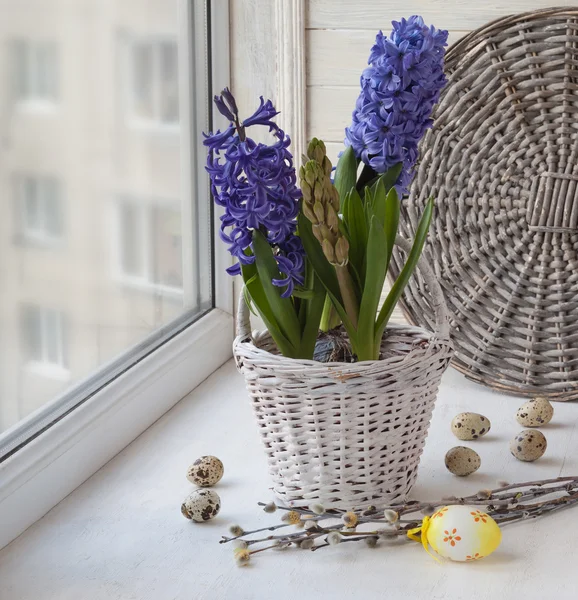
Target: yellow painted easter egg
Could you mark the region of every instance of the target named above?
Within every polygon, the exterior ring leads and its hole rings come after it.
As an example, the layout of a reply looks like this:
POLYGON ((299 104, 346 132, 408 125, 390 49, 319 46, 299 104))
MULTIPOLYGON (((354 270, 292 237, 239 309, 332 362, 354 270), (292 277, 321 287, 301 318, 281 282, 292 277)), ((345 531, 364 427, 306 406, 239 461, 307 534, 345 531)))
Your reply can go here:
POLYGON ((497 549, 501 541, 501 531, 494 519, 475 506, 451 505, 442 508, 432 515, 427 532, 427 540, 436 553, 451 560, 463 562, 477 560, 487 556, 497 549))

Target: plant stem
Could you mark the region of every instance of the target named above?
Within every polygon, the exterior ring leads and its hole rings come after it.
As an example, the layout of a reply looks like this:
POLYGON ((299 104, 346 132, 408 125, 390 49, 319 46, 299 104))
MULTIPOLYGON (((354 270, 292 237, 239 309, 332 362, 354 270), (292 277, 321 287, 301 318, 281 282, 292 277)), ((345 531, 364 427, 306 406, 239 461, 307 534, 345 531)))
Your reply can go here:
POLYGON ((371 338, 366 340, 358 340, 357 347, 357 357, 358 361, 375 360, 379 359, 380 348, 380 344, 375 343, 372 335, 371 338))
MULTIPOLYGON (((319 329, 324 332, 327 332, 334 327, 337 326, 335 323, 336 312, 331 301, 330 297, 326 293, 325 300, 319 329)), ((337 324, 339 323, 339 319, 337 319, 337 324)))
POLYGON ((336 273, 340 290, 344 304, 344 307, 350 320, 355 330, 357 330, 358 324, 358 309, 355 291, 352 279, 347 265, 343 266, 335 266, 336 273))

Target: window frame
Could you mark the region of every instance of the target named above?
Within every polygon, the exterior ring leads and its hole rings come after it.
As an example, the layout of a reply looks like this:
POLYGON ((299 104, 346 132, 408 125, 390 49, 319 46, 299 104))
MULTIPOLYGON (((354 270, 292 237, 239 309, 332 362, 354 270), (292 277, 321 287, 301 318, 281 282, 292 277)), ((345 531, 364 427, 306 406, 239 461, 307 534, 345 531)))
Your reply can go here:
MULTIPOLYGON (((54 421, 49 421, 46 407, 41 408, 24 420, 35 419, 44 427, 23 445, 18 445, 17 426, 4 433, 13 436, 14 450, 0 465, 0 548, 10 542, 101 467, 232 356, 233 324, 233 279, 224 272, 232 262, 223 244, 213 243, 213 307, 192 322, 187 314, 152 334, 160 337, 170 335, 169 339, 151 351, 143 350, 139 360, 131 367, 118 363, 113 379, 99 387, 88 381, 78 387, 76 395, 84 394, 84 400, 54 421)), ((179 0, 179 64, 188 85, 179 85, 183 142, 182 160, 184 165, 195 164, 200 174, 205 162, 199 115, 209 113, 209 128, 222 126, 220 117, 208 109, 213 92, 229 84, 229 0, 179 0), (210 62, 206 97, 190 103, 192 59, 204 63, 206 40, 210 62), (205 37, 192 35, 196 27, 206 24, 205 15, 210 23, 205 37)), ((194 183, 184 170, 182 198, 210 198, 208 177, 198 177, 194 183)), ((218 239, 218 215, 214 215, 210 204, 206 207, 213 217, 211 240, 218 239)), ((193 203, 184 201, 184 222, 192 223, 193 203)), ((183 254, 194 260, 194 251, 188 252, 183 243, 183 254)), ((183 264, 185 272, 190 265, 183 264)))
POLYGON ((161 210, 174 211, 180 209, 179 202, 167 201, 163 202, 151 197, 140 197, 140 201, 136 202, 136 196, 122 195, 115 202, 113 222, 114 222, 113 233, 112 264, 113 277, 120 283, 138 289, 161 294, 166 297, 172 297, 176 299, 183 299, 184 288, 165 284, 154 280, 154 238, 153 234, 154 212, 161 210), (128 206, 135 208, 138 212, 137 221, 139 242, 139 262, 142 262, 142 273, 138 274, 127 272, 123 264, 124 249, 123 244, 123 223, 122 210, 128 206))
MULTIPOLYGON (((161 35, 146 35, 132 34, 125 38, 124 49, 124 74, 128 84, 124 90, 124 113, 128 126, 133 129, 138 130, 164 132, 177 134, 181 131, 179 117, 181 110, 181 96, 179 99, 177 121, 159 119, 162 106, 162 94, 159 86, 153 85, 151 101, 155 114, 149 118, 137 115, 134 104, 135 100, 134 83, 135 79, 134 50, 137 45, 149 44, 152 49, 152 70, 157 84, 160 78, 160 48, 162 44, 171 43, 175 39, 161 35)), ((177 62, 180 58, 178 44, 177 45, 177 62)))
POLYGON ((61 181, 52 175, 24 173, 19 172, 13 175, 12 188, 17 207, 14 213, 18 220, 16 230, 19 237, 26 244, 46 246, 59 246, 63 244, 66 236, 66 229, 64 219, 65 200, 61 181), (31 225, 28 210, 28 202, 31 198, 27 191, 31 182, 35 188, 34 198, 37 204, 39 223, 36 227, 31 225), (53 201, 58 213, 60 231, 56 233, 50 231, 47 215, 49 201, 53 201))
POLYGON ((22 306, 21 325, 22 329, 30 326, 26 321, 27 317, 35 312, 38 325, 38 334, 40 343, 38 344, 39 356, 29 356, 23 365, 26 370, 35 372, 42 376, 52 379, 66 380, 70 377, 70 373, 67 362, 67 336, 66 315, 61 311, 44 305, 33 303, 22 306), (56 361, 51 360, 52 350, 57 357, 56 361))
POLYGON ((59 104, 60 86, 60 52, 58 43, 48 39, 33 38, 15 38, 13 45, 12 67, 14 75, 14 96, 17 107, 37 111, 53 110, 59 104), (51 51, 49 59, 52 63, 48 71, 52 79, 49 87, 54 88, 45 94, 39 93, 39 84, 42 68, 40 57, 42 46, 51 51), (17 48, 20 44, 23 51, 19 57, 17 48), (26 90, 21 89, 21 81, 25 81, 26 90), (24 67, 24 74, 18 71, 19 67, 24 67))

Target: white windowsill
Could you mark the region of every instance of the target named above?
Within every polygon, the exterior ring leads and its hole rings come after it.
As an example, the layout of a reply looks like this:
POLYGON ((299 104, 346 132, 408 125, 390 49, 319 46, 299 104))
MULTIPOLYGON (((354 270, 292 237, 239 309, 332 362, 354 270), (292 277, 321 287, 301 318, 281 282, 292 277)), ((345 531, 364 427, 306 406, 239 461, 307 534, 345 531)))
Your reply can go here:
MULTIPOLYGON (((504 528, 503 544, 493 556, 473 564, 435 563, 418 544, 398 542, 372 549, 352 544, 323 549, 313 554, 303 550, 269 551, 255 556, 251 566, 241 569, 234 564, 231 546, 217 543, 232 522, 248 528, 278 523, 278 516, 261 513, 256 504, 271 498, 267 464, 242 378, 230 360, 108 464, 0 553, 0 582, 11 600, 87 600, 140 598, 202 600, 262 600, 387 598, 391 600, 519 598, 547 598, 573 598, 571 571, 578 549, 578 539, 569 533, 574 509, 528 523, 504 528), (215 454, 225 462, 225 476, 215 489, 224 503, 217 519, 204 524, 193 524, 180 515, 181 500, 195 488, 184 478, 187 466, 202 454, 215 454)), ((469 382, 451 368, 444 377, 413 497, 438 499, 446 495, 465 495, 495 485, 498 480, 523 481, 578 473, 578 416, 575 405, 556 403, 554 422, 543 430, 549 441, 547 455, 535 463, 519 463, 509 454, 508 441, 520 429, 513 417, 522 400, 501 395, 469 382), (447 473, 442 459, 449 448, 459 444, 448 429, 452 416, 467 409, 484 413, 492 422, 492 431, 480 441, 469 443, 482 457, 482 469, 468 478, 457 478, 447 473)))
POLYGON ((116 280, 121 286, 150 294, 159 294, 165 297, 178 300, 183 298, 184 292, 183 288, 174 287, 153 283, 143 278, 136 277, 132 277, 128 275, 120 274, 115 276, 116 280))
POLYGON ((28 98, 26 99, 18 100, 16 103, 16 109, 21 112, 38 114, 43 115, 54 115, 58 110, 59 105, 56 100, 52 100, 40 98, 28 98))
POLYGON ((142 119, 135 117, 127 117, 127 124, 130 129, 141 132, 164 135, 164 134, 173 135, 180 134, 182 130, 181 123, 177 121, 175 122, 164 122, 151 119, 142 119))
MULTIPOLYGON (((219 309, 213 309, 151 353, 146 355, 127 371, 122 372, 104 387, 95 389, 85 401, 20 448, 19 441, 27 436, 26 431, 19 432, 17 426, 11 431, 6 432, 8 443, 17 450, 0 464, 0 548, 7 544, 45 514, 133 440, 230 357, 233 331, 233 320, 231 315, 219 309)), ((28 419, 36 418, 42 424, 42 415, 30 415, 28 419)))
POLYGON ((65 242, 64 237, 57 237, 31 230, 24 230, 17 238, 20 244, 31 247, 35 247, 43 249, 63 249, 65 246, 65 242))

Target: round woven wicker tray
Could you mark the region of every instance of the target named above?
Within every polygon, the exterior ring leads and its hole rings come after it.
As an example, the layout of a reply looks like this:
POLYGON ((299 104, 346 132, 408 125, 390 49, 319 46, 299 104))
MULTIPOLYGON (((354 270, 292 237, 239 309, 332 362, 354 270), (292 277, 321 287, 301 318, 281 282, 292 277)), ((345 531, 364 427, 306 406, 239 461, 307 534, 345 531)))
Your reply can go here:
MULTIPOLYGON (((578 399, 578 9, 555 8, 511 16, 493 22, 461 39, 447 52, 446 69, 449 80, 434 114, 434 125, 421 144, 421 159, 409 197, 404 203, 402 220, 405 237, 412 238, 425 202, 431 195, 437 199, 437 210, 424 254, 439 278, 451 316, 451 330, 456 352, 453 364, 469 378, 501 391, 522 395, 542 395, 559 400, 578 399)), ((424 326, 434 323, 426 283, 418 277, 411 280, 402 305, 410 322, 424 326)), ((397 255, 392 274, 398 275, 400 263, 397 255)))

